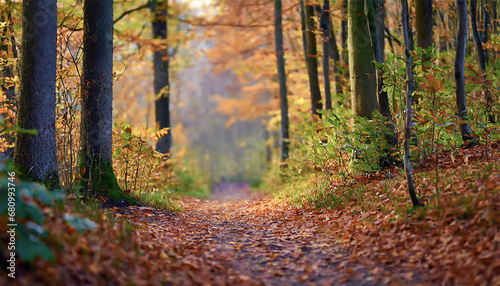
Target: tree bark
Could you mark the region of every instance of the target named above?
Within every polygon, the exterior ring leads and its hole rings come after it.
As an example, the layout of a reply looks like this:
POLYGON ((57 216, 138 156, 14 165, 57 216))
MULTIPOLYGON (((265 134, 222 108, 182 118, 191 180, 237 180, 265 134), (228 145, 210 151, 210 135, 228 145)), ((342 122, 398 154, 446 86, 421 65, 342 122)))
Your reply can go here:
POLYGON ((415 20, 416 38, 416 42, 417 46, 425 49, 431 46, 433 42, 433 11, 432 0, 419 0, 415 2, 415 9, 416 15, 415 20))
MULTIPOLYGON (((333 59, 334 64, 333 65, 333 70, 335 81, 335 91, 337 95, 343 93, 343 91, 341 83, 341 78, 338 67, 340 63, 340 56, 334 31, 334 30, 330 25, 330 36, 329 53, 329 57, 333 59)), ((331 21, 330 24, 331 26, 331 21)))
POLYGON ((460 122, 460 128, 463 140, 468 141, 472 139, 472 132, 468 123, 467 122, 467 116, 466 97, 465 90, 464 67, 466 48, 466 43, 468 31, 468 25, 467 8, 465 0, 456 0, 459 22, 459 26, 457 38, 456 55, 454 66, 455 70, 456 88, 456 96, 457 112, 460 122))
POLYGON ((486 68, 486 60, 484 51, 480 35, 477 28, 477 0, 471 0, 470 4, 471 6, 471 26, 473 39, 477 51, 478 61, 480 65, 480 69, 484 72, 486 68))
POLYGON ((385 23, 386 10, 385 7, 385 0, 372 0, 374 12, 376 26, 378 34, 378 41, 380 48, 382 58, 382 62, 384 60, 385 42, 384 32, 386 28, 385 23))
MULTIPOLYGON (((486 44, 488 40, 489 34, 488 32, 491 25, 491 20, 490 13, 491 5, 490 0, 483 0, 481 5, 483 18, 483 28, 481 34, 481 43, 486 44)), ((485 56, 486 62, 489 62, 489 53, 487 47, 484 52, 485 56)))
POLYGON ((364 117, 371 118, 373 112, 378 108, 377 95, 377 85, 373 53, 367 52, 372 50, 370 34, 368 28, 367 19, 364 10, 365 1, 348 1, 348 39, 349 61, 349 67, 351 87, 351 97, 353 114, 364 117))
POLYGON ((477 27, 477 0, 471 0, 471 26, 473 39, 477 51, 478 61, 480 65, 480 69, 484 72, 486 67, 486 62, 485 55, 481 39, 477 27))
POLYGON ((301 5, 302 11, 304 15, 305 29, 305 36, 303 35, 305 42, 306 50, 305 50, 307 70, 308 71, 309 83, 311 99, 311 111, 313 116, 317 116, 321 117, 321 114, 317 111, 322 110, 322 101, 319 83, 318 74, 318 66, 316 38, 314 31, 315 29, 315 25, 313 17, 314 13, 314 6, 310 5, 305 5, 303 0, 301 0, 301 5))
MULTIPOLYGON (((379 4, 376 7, 375 3, 370 0, 366 0, 366 9, 367 7, 366 15, 368 19, 369 29, 370 31, 372 48, 375 60, 377 62, 381 64, 383 63, 383 52, 382 47, 384 45, 379 42, 380 38, 377 26, 378 26, 374 8, 377 7, 380 9, 379 4)), ((384 85, 382 76, 383 74, 381 69, 377 69, 377 83, 378 107, 381 114, 387 118, 391 120, 391 114, 388 96, 386 91, 383 90, 384 85)))
POLYGON ((101 196, 107 196, 118 204, 127 204, 131 202, 118 184, 113 170, 112 161, 112 102, 113 92, 112 88, 113 80, 113 0, 84 0, 84 23, 82 75, 81 91, 82 109, 81 136, 81 160, 80 164, 83 174, 82 184, 90 191, 88 195, 101 196))
MULTIPOLYGON (((168 0, 163 1, 153 0, 152 11, 156 14, 152 23, 153 31, 153 39, 165 39, 165 47, 155 51, 153 55, 154 77, 154 89, 156 97, 155 102, 155 110, 156 122, 159 129, 169 128, 171 127, 170 116, 170 94, 169 71, 169 66, 170 60, 166 40, 168 36, 167 12, 168 8, 168 0)), ((172 142, 172 136, 171 129, 169 129, 167 134, 161 137, 157 143, 156 147, 156 151, 165 154, 171 152, 172 142)))
POLYGON ((56 95, 55 89, 57 52, 56 48, 57 36, 57 0, 43 0, 35 1, 23 0, 23 21, 22 26, 23 30, 22 41, 23 52, 21 58, 21 69, 20 98, 18 106, 18 127, 24 129, 37 131, 38 135, 22 132, 18 132, 14 158, 15 162, 27 176, 37 181, 45 183, 49 188, 54 188, 59 186, 56 150, 55 123, 56 95))
POLYGON ((348 19, 347 21, 348 13, 348 0, 343 0, 343 8, 342 12, 343 15, 341 23, 341 31, 342 51, 342 58, 343 62, 347 65, 349 60, 347 45, 348 47, 348 19))
MULTIPOLYGON (((471 6, 471 26, 473 38, 477 52, 477 56, 481 71, 484 73, 486 69, 486 64, 488 61, 487 54, 488 54, 487 50, 483 49, 483 42, 477 28, 477 0, 471 0, 470 4, 471 6)), ((493 100, 490 89, 485 89, 485 95, 487 102, 488 109, 490 110, 493 105, 493 100)), ((491 123, 495 123, 496 121, 495 115, 494 116, 492 113, 488 114, 488 119, 491 123)))
POLYGON ((412 171, 410 157, 410 148, 412 113, 412 94, 414 90, 414 83, 411 56, 411 50, 413 50, 413 41, 409 32, 409 23, 408 4, 407 0, 401 0, 402 4, 402 20, 403 32, 405 47, 406 66, 407 84, 406 102, 407 106, 406 110, 405 127, 404 152, 404 166, 407 180, 408 190, 412 202, 414 206, 420 206, 420 203, 417 197, 412 171))
POLYGON ((332 110, 332 106, 331 91, 329 75, 329 58, 331 27, 330 13, 329 0, 325 0, 322 12, 320 23, 322 32, 323 40, 323 72, 325 95, 325 106, 326 110, 332 110))
POLYGON ((281 142, 280 146, 281 152, 281 160, 284 161, 289 158, 289 131, 288 108, 287 96, 286 77, 284 53, 283 33, 282 18, 282 0, 275 0, 275 46, 277 61, 278 76, 280 89, 279 88, 280 96, 281 120, 281 142))

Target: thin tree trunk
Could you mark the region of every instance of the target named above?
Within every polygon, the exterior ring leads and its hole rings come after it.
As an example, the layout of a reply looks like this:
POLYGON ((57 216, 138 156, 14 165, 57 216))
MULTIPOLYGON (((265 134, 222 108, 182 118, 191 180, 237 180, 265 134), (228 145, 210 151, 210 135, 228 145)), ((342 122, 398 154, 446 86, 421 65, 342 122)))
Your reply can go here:
POLYGON ((305 5, 303 0, 301 0, 302 13, 304 13, 305 31, 306 48, 305 52, 306 56, 306 62, 309 79, 309 83, 311 99, 311 111, 314 117, 315 116, 321 117, 321 114, 317 111, 322 110, 322 101, 319 83, 318 74, 318 59, 315 32, 314 34, 315 26, 313 17, 314 13, 314 6, 310 5, 305 5))
POLYGON ((414 206, 420 206, 420 203, 417 197, 412 171, 410 157, 410 148, 412 113, 412 94, 414 90, 414 83, 411 56, 411 50, 413 50, 411 35, 409 32, 409 23, 408 4, 407 0, 401 0, 402 4, 402 19, 403 33, 405 46, 406 66, 407 83, 406 104, 407 102, 405 125, 404 154, 404 164, 409 194, 412 202, 414 206))
MULTIPOLYGON (((163 1, 153 0, 152 11, 155 15, 152 25, 153 31, 153 38, 158 39, 164 39, 165 46, 154 52, 153 56, 154 78, 154 89, 156 97, 155 102, 155 112, 156 122, 159 129, 169 128, 171 127, 170 116, 170 94, 169 71, 169 66, 170 60, 166 40, 168 36, 167 11, 168 7, 168 0, 163 1)), ((171 152, 172 142, 172 136, 171 129, 169 129, 167 134, 161 137, 157 143, 156 147, 156 151, 165 154, 171 152)))
POLYGON ((465 90, 464 67, 466 47, 466 43, 468 31, 468 27, 467 8, 465 0, 456 0, 459 20, 459 28, 457 37, 456 56, 454 67, 455 69, 455 76, 457 89, 456 90, 456 96, 457 112, 460 122, 460 128, 463 140, 468 141, 472 139, 472 133, 467 122, 467 116, 466 97, 465 90))
POLYGON ((82 100, 81 145, 82 146, 81 155, 82 159, 80 163, 83 173, 84 180, 82 184, 90 191, 89 195, 106 196, 113 200, 117 205, 125 205, 131 202, 119 186, 113 170, 112 159, 112 110, 113 56, 113 0, 84 0, 84 34, 83 38, 82 85, 81 95, 82 100))
MULTIPOLYGON (((337 95, 342 93, 343 92, 341 82, 341 77, 339 71, 338 66, 340 63, 340 55, 335 35, 334 30, 330 25, 330 36, 329 53, 329 57, 333 59, 334 64, 333 65, 333 70, 335 81, 335 92, 337 95)), ((330 24, 331 25, 331 21, 330 24)))
POLYGON ((332 106, 331 91, 329 73, 329 66, 330 34, 331 26, 330 13, 329 0, 325 0, 322 13, 320 22, 323 38, 323 72, 325 95, 325 106, 326 110, 332 110, 332 106))
POLYGON ((20 98, 18 106, 18 127, 27 130, 35 130, 39 133, 35 135, 24 132, 19 132, 16 139, 16 147, 14 159, 16 164, 24 171, 25 175, 37 181, 45 183, 50 189, 59 186, 59 182, 56 149, 55 122, 56 96, 55 88, 57 52, 56 48, 57 38, 57 0, 43 0, 35 1, 23 0, 23 31, 22 40, 23 52, 21 58, 21 69, 20 98))
POLYGON ((289 158, 289 131, 288 108, 287 96, 286 77, 285 65, 284 52, 283 33, 282 18, 282 0, 275 0, 275 46, 277 61, 278 74, 280 89, 280 97, 281 119, 281 160, 284 161, 289 158))
MULTIPOLYGON (((491 25, 490 9, 491 9, 490 1, 488 0, 483 0, 481 5, 483 17, 483 27, 481 35, 481 43, 486 44, 488 40, 488 36, 489 34, 488 32, 491 25)), ((484 51, 486 62, 489 62, 489 53, 487 47, 484 51)))
POLYGON ((471 0, 470 4, 471 6, 471 26, 473 39, 477 51, 478 61, 479 62, 481 71, 484 72, 486 68, 486 60, 484 51, 481 39, 477 27, 477 0, 471 0))
MULTIPOLYGON (((379 34, 377 28, 377 22, 375 17, 374 4, 371 0, 366 0, 366 5, 367 9, 366 14, 368 21, 370 31, 372 48, 375 60, 377 62, 381 64, 383 63, 383 51, 381 47, 379 34)), ((379 109, 380 113, 384 116, 390 120, 392 116, 391 114, 388 96, 386 91, 384 91, 384 85, 382 76, 383 74, 381 69, 377 69, 377 90, 379 109)))
POLYGON ((341 27, 341 31, 342 51, 342 58, 343 62, 347 65, 349 60, 348 51, 348 47, 347 49, 348 43, 348 0, 343 0, 343 5, 341 27))
POLYGON ((378 33, 378 41, 380 48, 382 58, 382 62, 384 60, 385 42, 384 32, 386 28, 385 23, 385 0, 373 0, 373 5, 375 18, 376 26, 378 33))
POLYGON ((300 9, 301 23, 302 37, 303 49, 305 58, 307 59, 307 37, 306 39, 307 27, 305 13, 305 7, 304 0, 300 0, 300 9))
POLYGON ((377 87, 375 67, 373 62, 374 58, 373 53, 367 52, 372 50, 371 40, 366 17, 364 11, 364 1, 349 1, 348 6, 348 38, 349 60, 349 65, 351 88, 351 97, 353 114, 364 117, 371 118, 373 112, 378 108, 377 95, 377 87))
POLYGON ((330 21, 330 35, 329 42, 330 40, 329 49, 329 56, 335 63, 340 62, 340 55, 337 43, 334 29, 332 27, 331 18, 330 21))

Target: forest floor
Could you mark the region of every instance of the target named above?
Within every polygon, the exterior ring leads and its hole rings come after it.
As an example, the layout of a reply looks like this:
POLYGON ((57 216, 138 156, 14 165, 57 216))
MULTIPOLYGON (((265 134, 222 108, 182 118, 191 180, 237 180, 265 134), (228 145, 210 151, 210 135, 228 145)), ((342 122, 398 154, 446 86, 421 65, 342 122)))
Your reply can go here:
POLYGON ((356 186, 363 186, 365 193, 349 198, 347 203, 339 207, 319 210, 311 206, 298 207, 269 195, 252 192, 247 184, 242 182, 224 183, 214 186, 212 199, 183 198, 180 202, 183 213, 169 215, 146 209, 128 212, 132 221, 176 249, 174 256, 179 267, 169 273, 167 280, 177 284, 225 285, 433 285, 437 283, 455 285, 500 285, 500 164, 500 150, 497 143, 489 147, 481 146, 440 153, 437 157, 430 158, 416 167, 421 199, 429 205, 424 209, 412 210, 407 198, 404 176, 390 180, 383 174, 358 179, 356 186), (435 171, 436 163, 440 173, 436 185, 430 179, 435 171), (441 190, 437 205, 433 202, 436 186, 441 190))
POLYGON ((181 274, 171 273, 173 281, 185 284, 183 276, 187 273, 194 284, 216 285, 332 285, 341 283, 347 285, 371 285, 385 279, 369 274, 367 268, 356 262, 348 262, 348 249, 340 244, 332 237, 325 234, 318 223, 326 220, 327 216, 317 211, 304 211, 290 207, 286 208, 278 206, 271 196, 253 194, 251 199, 241 200, 233 200, 237 197, 249 198, 248 186, 243 183, 226 183, 221 187, 214 190, 216 200, 204 200, 192 198, 184 198, 180 203, 184 213, 178 215, 152 216, 145 208, 141 215, 134 214, 133 221, 146 227, 151 232, 155 232, 171 243, 179 246, 182 265, 189 267, 183 269, 181 274))
MULTIPOLYGON (((226 183, 215 186, 212 199, 181 198, 179 202, 183 212, 166 212, 150 207, 113 208, 104 213, 95 211, 88 214, 97 224, 98 228, 80 233, 61 219, 61 214, 69 210, 43 209, 47 216, 43 225, 52 232, 46 241, 57 256, 52 262, 39 259, 28 265, 20 265, 15 285, 291 285, 500 285, 500 146, 496 143, 489 147, 479 146, 442 153, 415 167, 417 184, 421 198, 427 205, 423 208, 412 208, 408 199, 403 174, 388 178, 384 174, 356 179, 354 185, 336 189, 334 181, 329 196, 340 197, 336 192, 353 193, 336 207, 318 209, 312 204, 300 207, 286 200, 251 191, 247 183, 226 183), (439 169, 438 180, 431 180, 436 161, 439 169), (439 196, 435 196, 435 187, 439 188, 439 196)), ((5 282, 5 276, 0 276, 0 283, 5 282)))

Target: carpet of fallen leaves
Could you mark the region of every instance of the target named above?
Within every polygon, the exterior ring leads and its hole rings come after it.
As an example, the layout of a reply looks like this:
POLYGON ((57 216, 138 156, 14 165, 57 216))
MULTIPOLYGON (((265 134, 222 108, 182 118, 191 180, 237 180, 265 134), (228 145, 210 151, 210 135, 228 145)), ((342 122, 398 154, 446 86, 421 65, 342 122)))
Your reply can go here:
MULTIPOLYGON (((277 201, 270 196, 256 195, 252 199, 236 201, 210 200, 183 198, 180 202, 183 212, 179 213, 164 212, 150 207, 115 208, 93 217, 100 227, 79 235, 74 228, 64 223, 55 209, 46 209, 46 226, 53 234, 48 241, 56 254, 56 262, 37 261, 30 265, 20 265, 15 284, 26 285, 307 285, 500 285, 500 152, 497 144, 485 154, 485 146, 440 153, 438 157, 439 171, 437 185, 433 177, 435 157, 416 167, 418 191, 427 207, 414 209, 410 208, 403 179, 381 176, 358 181, 366 190, 340 206, 326 210, 317 210, 311 207, 298 208, 283 201, 277 201)), ((343 191, 341 186, 333 186, 331 192, 343 191)), ((3 274, 0 278, 0 283, 9 282, 3 274)))
POLYGON ((497 142, 487 149, 484 145, 444 152, 437 154, 438 177, 437 184, 435 178, 436 157, 429 157, 415 169, 417 173, 416 179, 417 189, 427 207, 410 210, 404 177, 388 179, 383 176, 376 177, 364 182, 360 180, 357 184, 366 186, 364 193, 355 197, 345 206, 332 211, 328 216, 329 220, 321 225, 334 236, 341 237, 343 242, 349 245, 349 260, 360 261, 371 269, 371 274, 392 276, 391 269, 403 269, 410 270, 402 274, 408 283, 414 279, 435 285, 500 285, 500 154, 497 142))

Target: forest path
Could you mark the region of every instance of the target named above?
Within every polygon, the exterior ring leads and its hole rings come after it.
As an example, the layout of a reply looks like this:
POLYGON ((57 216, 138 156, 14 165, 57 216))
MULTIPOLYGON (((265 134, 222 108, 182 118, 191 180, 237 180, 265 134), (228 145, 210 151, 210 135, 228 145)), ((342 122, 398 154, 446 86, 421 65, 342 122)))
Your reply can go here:
POLYGON ((215 190, 214 197, 221 200, 204 200, 192 198, 183 198, 180 202, 183 212, 178 214, 150 214, 143 216, 135 216, 134 220, 154 232, 164 242, 172 245, 179 263, 178 273, 171 273, 174 284, 227 285, 372 285, 379 284, 383 278, 377 279, 358 262, 349 262, 348 250, 340 244, 321 227, 328 224, 329 218, 320 212, 302 210, 291 207, 279 206, 270 196, 251 194, 246 184, 238 185, 223 185, 219 191, 215 190), (249 200, 224 201, 230 198, 254 196, 249 200), (233 193, 224 193, 231 189, 233 193))

